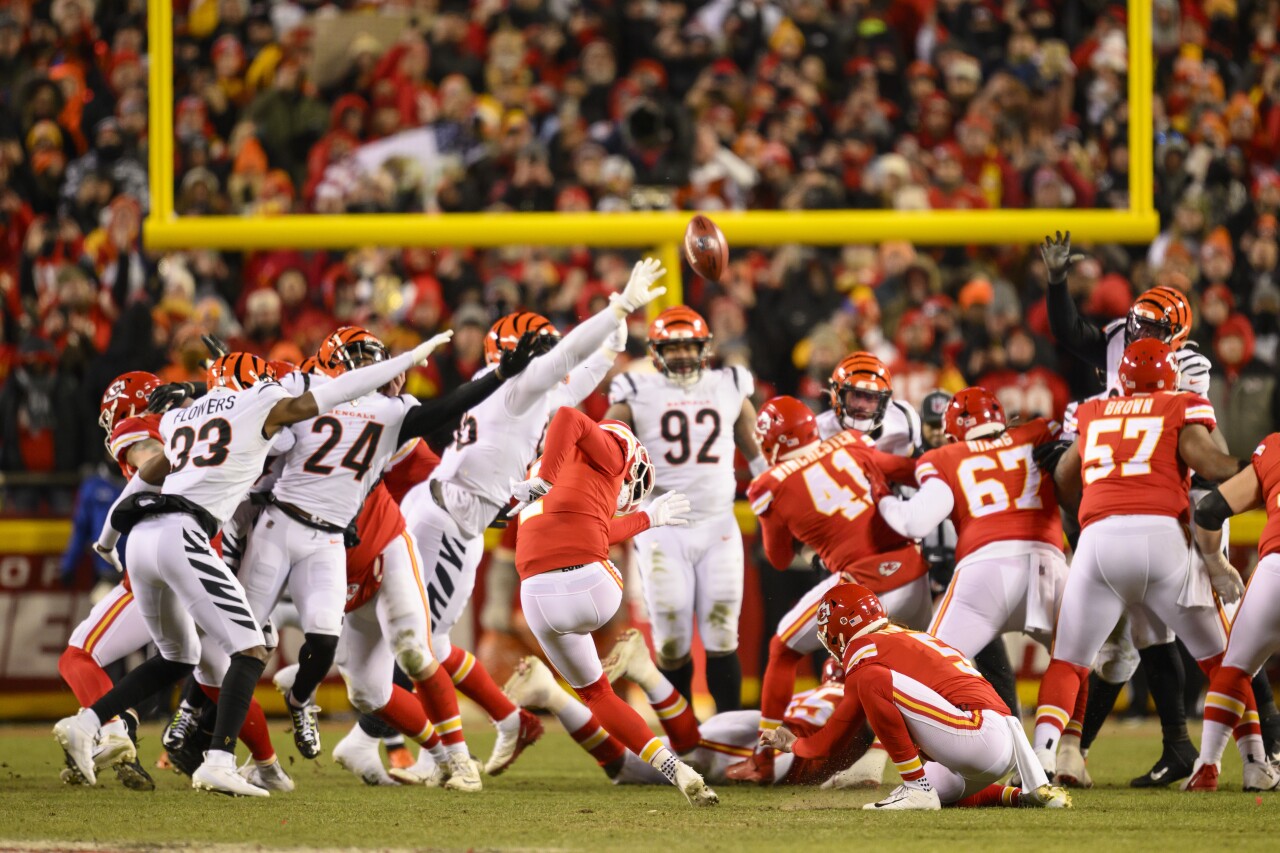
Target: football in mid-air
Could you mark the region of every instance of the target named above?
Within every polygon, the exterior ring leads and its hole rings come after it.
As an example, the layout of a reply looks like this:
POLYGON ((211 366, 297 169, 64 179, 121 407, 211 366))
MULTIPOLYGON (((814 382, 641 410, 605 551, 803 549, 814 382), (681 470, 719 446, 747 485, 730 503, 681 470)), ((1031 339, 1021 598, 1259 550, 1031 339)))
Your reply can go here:
POLYGON ((686 259, 695 272, 703 278, 718 282, 727 267, 729 258, 727 241, 718 226, 710 219, 703 215, 697 215, 689 223, 685 232, 683 246, 686 259))

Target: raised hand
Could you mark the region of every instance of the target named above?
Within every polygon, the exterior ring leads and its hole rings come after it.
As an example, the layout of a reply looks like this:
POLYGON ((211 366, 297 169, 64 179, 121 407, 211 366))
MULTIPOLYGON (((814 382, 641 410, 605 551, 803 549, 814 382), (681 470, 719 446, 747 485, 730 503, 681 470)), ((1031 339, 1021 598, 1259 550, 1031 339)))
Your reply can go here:
POLYGON ((687 525, 689 521, 685 517, 691 508, 690 501, 683 494, 676 492, 667 492, 655 498, 644 512, 649 516, 651 528, 666 526, 680 526, 687 525))
POLYGON ((653 287, 654 283, 666 273, 660 261, 649 257, 635 264, 630 278, 622 292, 611 297, 611 301, 629 315, 666 293, 666 287, 653 287))
POLYGON ((155 414, 162 414, 173 408, 181 405, 186 399, 194 394, 194 386, 190 383, 167 383, 153 390, 148 399, 147 412, 155 414))
POLYGON ((516 347, 502 352, 497 370, 498 377, 504 380, 514 377, 524 370, 534 358, 543 352, 538 332, 532 330, 525 333, 517 343, 516 347))
POLYGON ((434 336, 427 341, 418 345, 412 352, 414 363, 418 365, 424 364, 432 353, 441 346, 450 341, 453 335, 453 330, 448 330, 434 336))
POLYGON ((1046 237, 1040 247, 1047 270, 1048 278, 1051 283, 1058 284, 1064 282, 1071 266, 1078 261, 1083 260, 1086 256, 1080 253, 1072 254, 1070 232, 1055 232, 1056 237, 1046 237))

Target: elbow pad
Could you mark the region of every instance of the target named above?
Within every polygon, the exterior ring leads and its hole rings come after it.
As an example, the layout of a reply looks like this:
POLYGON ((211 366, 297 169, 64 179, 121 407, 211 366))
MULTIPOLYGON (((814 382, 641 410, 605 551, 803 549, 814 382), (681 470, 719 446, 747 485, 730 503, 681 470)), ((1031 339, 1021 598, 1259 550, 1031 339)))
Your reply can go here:
POLYGON ((1194 523, 1198 526, 1208 530, 1220 531, 1226 521, 1234 514, 1229 505, 1221 495, 1219 490, 1216 486, 1204 496, 1196 505, 1194 511, 1194 523))

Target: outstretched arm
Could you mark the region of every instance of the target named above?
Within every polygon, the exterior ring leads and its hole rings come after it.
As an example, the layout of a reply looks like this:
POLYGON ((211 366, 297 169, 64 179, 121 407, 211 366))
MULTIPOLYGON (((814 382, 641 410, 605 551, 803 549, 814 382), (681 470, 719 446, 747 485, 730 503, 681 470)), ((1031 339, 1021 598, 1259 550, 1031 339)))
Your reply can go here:
POLYGON ((744 397, 740 411, 734 426, 734 440, 736 448, 740 451, 747 462, 751 476, 756 477, 763 473, 768 467, 755 436, 755 429, 757 414, 750 400, 744 397))
POLYGON ((554 484, 559 470, 572 448, 577 447, 601 470, 611 475, 620 473, 625 461, 622 449, 616 441, 605 433, 594 421, 577 409, 562 406, 554 415, 547 430, 544 453, 539 475, 546 482, 554 484))
POLYGON ((1189 424, 1182 429, 1179 436, 1179 454, 1189 467, 1205 479, 1218 482, 1227 481, 1249 464, 1223 452, 1215 442, 1209 429, 1202 424, 1189 424))
POLYGON ((113 526, 112 519, 117 508, 128 498, 145 491, 158 492, 170 470, 170 463, 162 453, 147 460, 129 482, 108 511, 104 525, 94 546, 95 552, 122 573, 123 569, 115 552, 115 547, 121 535, 120 531, 113 526))
POLYGON ((939 478, 934 477, 925 481, 918 492, 909 499, 905 500, 891 495, 881 499, 877 509, 888 525, 901 535, 911 539, 921 539, 937 528, 950 514, 954 507, 954 496, 949 486, 939 478))
POLYGON ((1067 285, 1067 275, 1071 265, 1085 256, 1081 254, 1071 254, 1070 231, 1064 235, 1059 231, 1055 237, 1047 237, 1041 247, 1048 275, 1046 302, 1051 330, 1057 340, 1077 357, 1102 370, 1106 369, 1107 341, 1102 329, 1080 317, 1067 285))

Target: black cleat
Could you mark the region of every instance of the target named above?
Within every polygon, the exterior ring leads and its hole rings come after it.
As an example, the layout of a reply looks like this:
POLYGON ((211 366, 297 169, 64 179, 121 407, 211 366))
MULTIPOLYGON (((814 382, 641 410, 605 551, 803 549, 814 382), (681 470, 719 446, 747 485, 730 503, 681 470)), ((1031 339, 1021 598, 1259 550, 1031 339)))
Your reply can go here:
POLYGON ((161 736, 162 744, 167 751, 181 750, 185 742, 197 728, 199 714, 197 710, 182 702, 169 722, 165 727, 161 736))
POLYGON ((154 791, 155 787, 154 780, 136 758, 131 762, 122 762, 114 767, 118 779, 124 787, 136 791, 154 791))
POLYGON ((1130 788, 1160 788, 1181 780, 1190 776, 1194 768, 1198 753, 1194 746, 1188 741, 1165 746, 1162 755, 1150 771, 1130 781, 1130 788))
POLYGON ((171 763, 177 771, 190 777, 204 761, 204 752, 209 748, 212 738, 212 732, 197 728, 189 733, 179 748, 167 751, 171 763))
POLYGON ((320 754, 322 749, 317 719, 317 713, 320 709, 314 705, 308 704, 301 708, 294 707, 288 700, 286 704, 292 720, 294 742, 300 754, 306 759, 316 759, 320 754))

